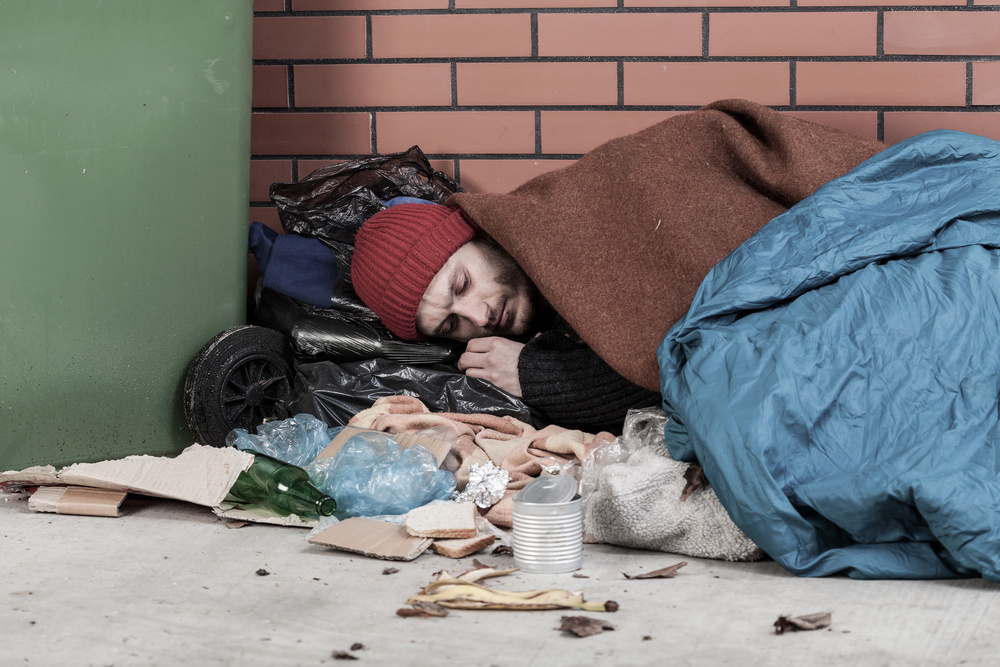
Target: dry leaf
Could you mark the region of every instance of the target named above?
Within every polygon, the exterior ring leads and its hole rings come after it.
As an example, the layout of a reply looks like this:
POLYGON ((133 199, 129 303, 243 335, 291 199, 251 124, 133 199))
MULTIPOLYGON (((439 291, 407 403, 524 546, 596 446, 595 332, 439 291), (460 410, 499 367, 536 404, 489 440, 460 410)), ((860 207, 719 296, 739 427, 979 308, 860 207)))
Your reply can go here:
POLYGON ((685 501, 691 497, 695 491, 708 485, 702 467, 698 464, 690 464, 683 474, 686 484, 681 494, 680 501, 685 501))
POLYGON ((259 576, 267 576, 271 573, 267 571, 267 570, 263 568, 258 568, 260 569, 256 570, 255 574, 259 576))
POLYGON ((383 570, 382 574, 385 575, 389 575, 394 574, 399 572, 400 571, 396 568, 392 567, 388 567, 383 570))
POLYGON ((560 631, 571 633, 579 637, 584 637, 602 633, 605 630, 615 630, 615 627, 607 621, 581 616, 562 616, 561 619, 560 631))
POLYGON ((680 562, 671 566, 646 573, 631 575, 625 573, 621 573, 628 579, 641 579, 664 578, 674 578, 678 570, 686 565, 686 562, 680 562))
POLYGON ((780 616, 774 624, 776 634, 782 634, 787 631, 814 630, 825 628, 831 625, 832 621, 832 615, 828 611, 800 616, 794 617, 780 616))
POLYGON ((358 660, 357 657, 345 651, 334 651, 331 656, 336 660, 358 660))
POLYGON ((396 614, 404 618, 413 617, 443 617, 448 615, 448 610, 436 604, 427 602, 414 602, 411 608, 402 608, 397 610, 396 614))
POLYGON ((490 553, 495 556, 504 555, 513 556, 513 550, 511 546, 505 545, 499 545, 490 553))
POLYGON ((250 523, 247 521, 241 520, 237 520, 229 519, 225 524, 228 529, 238 529, 244 527, 250 523))

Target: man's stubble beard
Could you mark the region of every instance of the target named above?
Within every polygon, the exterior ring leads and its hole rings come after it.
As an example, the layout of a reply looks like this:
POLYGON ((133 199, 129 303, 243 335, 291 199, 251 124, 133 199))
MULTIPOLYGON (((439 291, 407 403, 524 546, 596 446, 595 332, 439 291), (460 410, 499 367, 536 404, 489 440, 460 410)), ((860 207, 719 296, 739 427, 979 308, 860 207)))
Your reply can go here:
POLYGON ((523 295, 521 312, 517 314, 516 321, 511 323, 506 332, 493 332, 497 335, 503 335, 515 339, 528 339, 540 330, 539 323, 541 313, 547 306, 538 289, 515 259, 492 239, 487 239, 481 246, 497 268, 495 279, 498 284, 505 288, 504 298, 508 301, 515 295, 523 295))

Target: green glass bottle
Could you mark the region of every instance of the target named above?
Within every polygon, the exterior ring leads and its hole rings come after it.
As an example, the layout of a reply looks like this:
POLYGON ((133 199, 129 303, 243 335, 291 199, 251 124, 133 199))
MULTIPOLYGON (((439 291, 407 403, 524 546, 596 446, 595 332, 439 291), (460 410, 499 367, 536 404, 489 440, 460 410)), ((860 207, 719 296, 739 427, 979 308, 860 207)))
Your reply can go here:
POLYGON ((303 468, 287 464, 270 457, 251 450, 245 450, 255 456, 255 461, 248 470, 241 473, 230 490, 228 499, 234 502, 258 505, 283 516, 294 514, 306 518, 316 518, 320 516, 330 516, 336 511, 335 500, 318 489, 310 482, 307 472, 303 468))

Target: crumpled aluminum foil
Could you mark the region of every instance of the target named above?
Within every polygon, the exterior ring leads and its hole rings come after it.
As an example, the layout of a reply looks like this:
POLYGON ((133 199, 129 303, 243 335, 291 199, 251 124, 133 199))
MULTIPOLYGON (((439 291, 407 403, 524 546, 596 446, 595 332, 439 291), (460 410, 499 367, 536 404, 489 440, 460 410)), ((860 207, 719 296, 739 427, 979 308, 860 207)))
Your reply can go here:
POLYGON ((498 467, 488 460, 483 465, 472 463, 469 467, 469 481, 462 493, 456 493, 453 499, 459 502, 472 502, 482 509, 486 509, 493 506, 502 498, 510 478, 508 471, 498 467))

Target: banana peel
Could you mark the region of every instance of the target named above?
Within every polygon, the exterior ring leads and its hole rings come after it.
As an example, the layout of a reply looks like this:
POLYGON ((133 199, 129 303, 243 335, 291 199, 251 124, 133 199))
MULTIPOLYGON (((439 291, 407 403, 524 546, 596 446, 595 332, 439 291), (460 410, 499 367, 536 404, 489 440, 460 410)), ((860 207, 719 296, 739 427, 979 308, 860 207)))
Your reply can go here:
MULTIPOLYGON (((419 594, 407 599, 407 604, 430 603, 451 609, 525 610, 579 609, 586 611, 616 611, 619 607, 614 601, 598 602, 585 600, 582 591, 572 592, 560 589, 544 589, 525 591, 503 591, 489 588, 467 578, 440 578, 429 585, 419 594)), ((473 575, 476 579, 500 576, 511 573, 517 570, 493 570, 486 573, 482 568, 473 575)))

